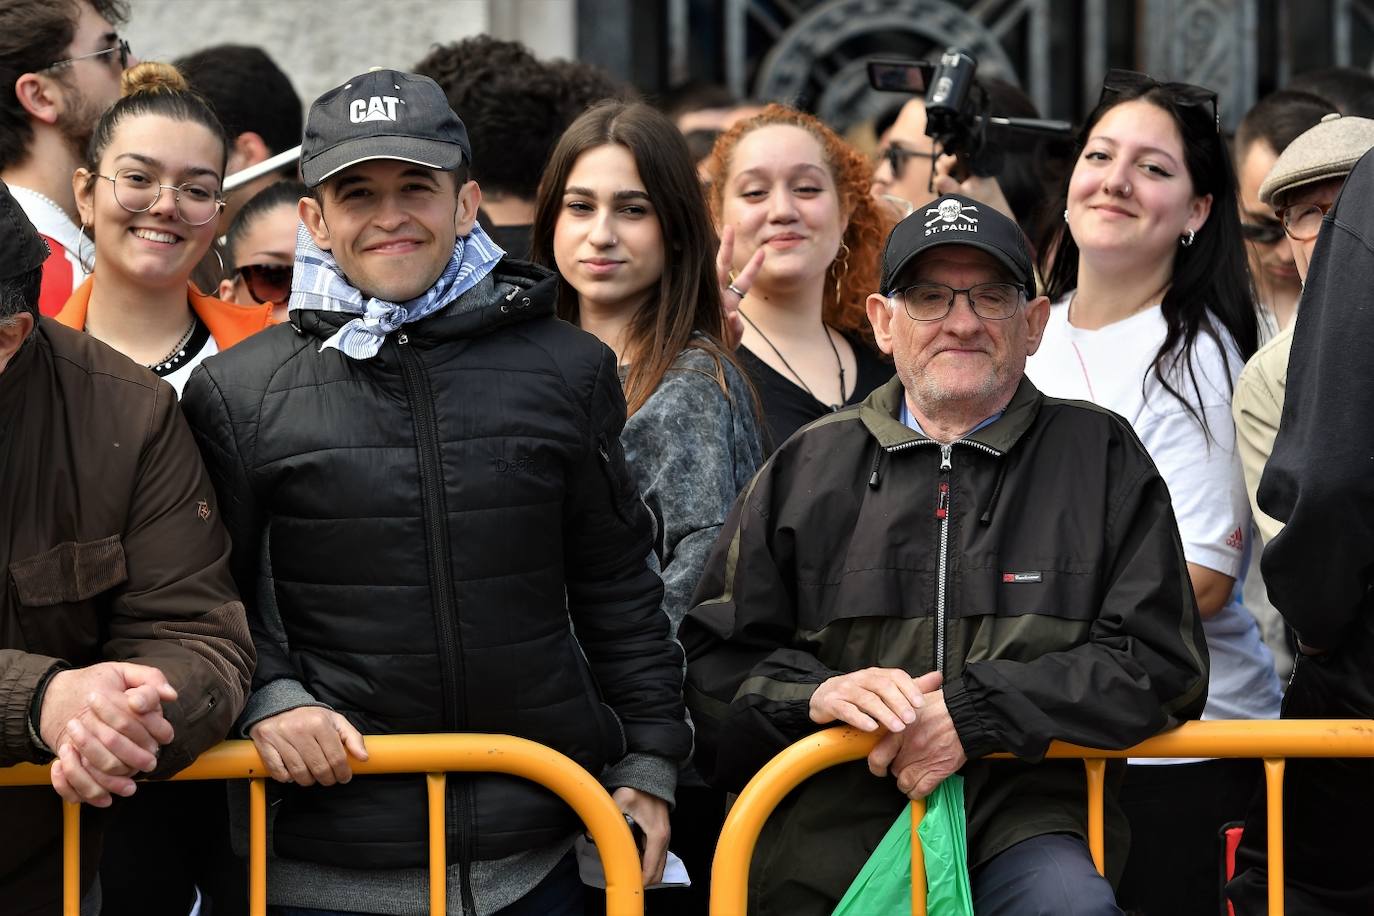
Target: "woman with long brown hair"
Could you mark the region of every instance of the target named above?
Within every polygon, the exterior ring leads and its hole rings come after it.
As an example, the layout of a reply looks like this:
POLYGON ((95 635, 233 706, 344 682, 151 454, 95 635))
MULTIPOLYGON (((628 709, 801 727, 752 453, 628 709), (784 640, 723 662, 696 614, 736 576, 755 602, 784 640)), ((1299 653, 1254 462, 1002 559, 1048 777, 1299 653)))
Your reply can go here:
MULTIPOLYGON (((555 148, 540 185, 533 229, 532 258, 560 271, 559 315, 599 337, 616 355, 630 416, 620 437, 630 469, 658 523, 657 555, 665 584, 664 607, 675 631, 687 609, 709 552, 737 494, 763 461, 761 439, 753 393, 735 358, 723 343, 725 330, 715 266, 717 242, 685 140, 667 117, 643 103, 606 102, 591 108, 570 125, 555 148)), ((711 851, 724 814, 724 797, 685 772, 673 824, 679 852, 696 878, 692 891, 656 895, 654 911, 704 912, 711 851)), ((646 823, 646 875, 653 860, 666 854, 668 828, 666 805, 659 824, 646 823)))
POLYGON ((774 447, 811 420, 860 401, 892 376, 892 367, 874 350, 864 304, 867 296, 878 289, 879 257, 891 224, 870 196, 871 164, 814 116, 775 103, 722 133, 704 167, 709 177, 709 201, 736 273, 745 273, 760 250, 765 253, 751 284, 727 287, 727 296, 735 296, 744 326, 738 358, 759 392, 774 447))

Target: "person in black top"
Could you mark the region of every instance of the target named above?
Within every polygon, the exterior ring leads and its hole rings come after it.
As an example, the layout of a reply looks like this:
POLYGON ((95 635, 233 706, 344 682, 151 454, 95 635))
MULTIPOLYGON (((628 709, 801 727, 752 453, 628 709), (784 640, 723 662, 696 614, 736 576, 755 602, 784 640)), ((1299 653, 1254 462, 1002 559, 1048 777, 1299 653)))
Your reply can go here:
POLYGON ((890 225, 868 193, 871 165, 814 116, 780 105, 772 105, 721 134, 706 166, 710 203, 722 236, 722 257, 740 277, 753 278, 727 287, 729 297, 736 298, 743 326, 738 357, 758 392, 771 438, 770 451, 807 423, 845 405, 857 403, 894 374, 890 364, 874 350, 863 302, 877 280, 880 249, 890 225))

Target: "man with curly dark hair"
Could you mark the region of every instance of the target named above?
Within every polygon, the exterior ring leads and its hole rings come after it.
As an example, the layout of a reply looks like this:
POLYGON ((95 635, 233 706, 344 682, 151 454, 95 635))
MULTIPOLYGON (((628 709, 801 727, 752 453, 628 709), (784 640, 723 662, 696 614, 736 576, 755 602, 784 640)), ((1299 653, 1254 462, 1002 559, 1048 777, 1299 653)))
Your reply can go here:
POLYGON ((127 19, 127 0, 6 0, 0 6, 0 120, 0 176, 52 250, 44 265, 40 310, 43 315, 55 315, 88 273, 79 254, 93 255, 93 247, 81 231, 71 179, 76 168, 83 164, 86 144, 101 112, 119 97, 122 71, 137 62, 115 29, 127 19))
POLYGON ((541 62, 521 43, 480 35, 436 47, 414 67, 414 71, 435 80, 444 90, 451 107, 469 127, 473 151, 472 177, 483 189, 481 224, 512 257, 527 258, 537 188, 544 166, 564 129, 586 108, 604 98, 628 98, 633 92, 596 66, 572 61, 541 62))

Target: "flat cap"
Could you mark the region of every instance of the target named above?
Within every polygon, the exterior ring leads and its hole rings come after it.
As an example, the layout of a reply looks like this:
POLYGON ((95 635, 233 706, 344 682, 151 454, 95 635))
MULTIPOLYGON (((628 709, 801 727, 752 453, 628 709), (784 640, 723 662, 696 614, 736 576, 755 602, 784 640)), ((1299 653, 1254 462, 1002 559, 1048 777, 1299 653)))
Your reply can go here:
POLYGON ((1332 113, 1325 116, 1322 121, 1297 137, 1279 156, 1259 190, 1259 198, 1263 203, 1273 206, 1282 205, 1284 197, 1302 186, 1348 175, 1362 156, 1374 146, 1374 120, 1332 113))
POLYGON ((19 277, 41 266, 49 255, 48 247, 3 181, 0 181, 0 280, 7 280, 19 277))

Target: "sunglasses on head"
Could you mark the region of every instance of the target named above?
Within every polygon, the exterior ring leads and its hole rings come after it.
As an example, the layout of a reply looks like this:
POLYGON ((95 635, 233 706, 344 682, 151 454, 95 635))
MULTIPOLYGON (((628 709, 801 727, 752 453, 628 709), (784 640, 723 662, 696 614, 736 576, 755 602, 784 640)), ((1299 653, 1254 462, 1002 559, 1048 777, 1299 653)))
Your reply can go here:
POLYGON ((1220 128, 1217 93, 1208 88, 1186 83, 1156 80, 1146 74, 1126 69, 1110 69, 1105 76, 1098 106, 1119 95, 1128 95, 1133 98, 1157 88, 1169 93, 1177 104, 1192 107, 1210 107, 1213 121, 1219 132, 1220 128))
POLYGON ((256 264, 237 267, 237 272, 245 284, 252 298, 260 304, 288 302, 290 296, 293 266, 287 265, 256 264))

